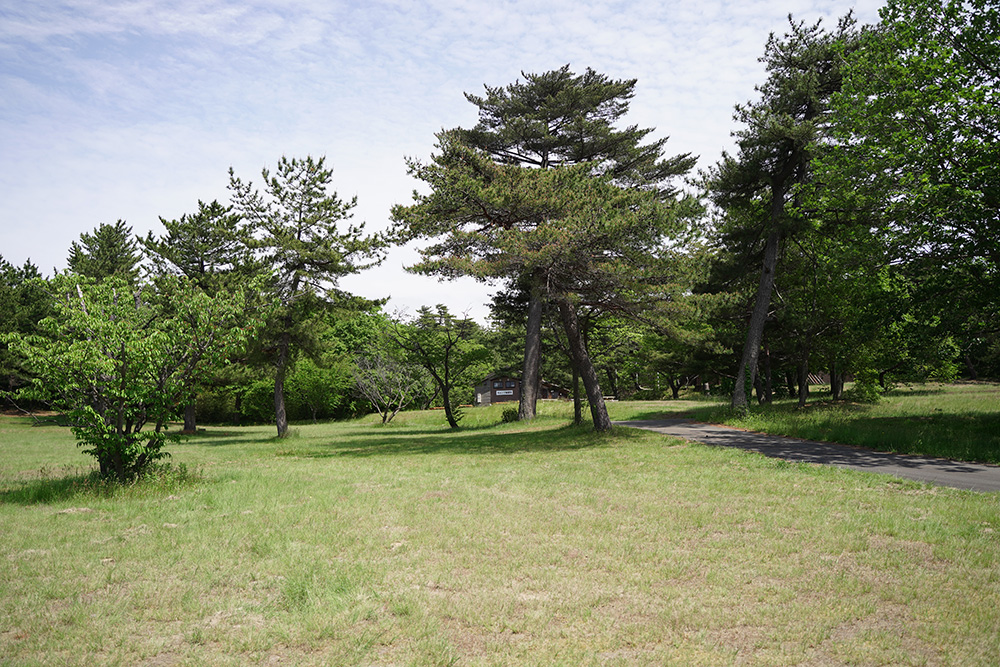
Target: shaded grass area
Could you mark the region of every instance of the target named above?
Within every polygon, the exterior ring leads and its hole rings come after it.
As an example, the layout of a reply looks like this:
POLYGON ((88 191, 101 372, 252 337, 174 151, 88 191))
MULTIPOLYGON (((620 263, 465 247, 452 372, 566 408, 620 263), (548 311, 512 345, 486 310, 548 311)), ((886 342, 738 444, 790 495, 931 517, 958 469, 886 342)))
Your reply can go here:
POLYGON ((753 405, 749 416, 734 416, 726 403, 686 402, 672 409, 652 408, 633 418, 652 418, 666 416, 683 416, 703 421, 730 425, 766 433, 867 447, 875 450, 997 464, 1000 460, 1000 385, 985 383, 958 385, 920 385, 895 389, 876 405, 829 401, 829 394, 818 393, 804 408, 799 408, 795 400, 780 400, 771 405, 753 405))
MULTIPOLYGON (((699 446, 625 428, 604 436, 567 425, 567 406, 547 403, 535 423, 499 425, 500 410, 469 410, 463 431, 450 432, 439 413, 407 413, 386 428, 370 420, 294 427, 293 437, 277 440, 270 427, 212 428, 171 448, 174 464, 199 472, 178 485, 162 480, 109 495, 71 481, 88 473, 67 434, 0 419, 0 664, 299 665, 579 665, 993 664, 1000 651, 1000 496, 938 488, 845 470, 790 464, 745 452, 699 446), (11 494, 47 479, 66 493, 28 498, 11 494)), ((612 405, 617 420, 664 408, 661 402, 612 405)))

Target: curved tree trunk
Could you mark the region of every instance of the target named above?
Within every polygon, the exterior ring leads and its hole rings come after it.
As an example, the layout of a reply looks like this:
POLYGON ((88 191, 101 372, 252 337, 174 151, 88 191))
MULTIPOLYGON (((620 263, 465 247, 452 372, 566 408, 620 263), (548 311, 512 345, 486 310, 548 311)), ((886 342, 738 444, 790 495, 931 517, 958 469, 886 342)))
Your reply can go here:
POLYGON ((583 380, 589 403, 595 430, 600 431, 607 431, 611 429, 612 425, 607 413, 597 374, 585 346, 575 308, 564 296, 558 300, 558 306, 569 344, 571 354, 583 380))
POLYGON ((459 424, 458 419, 451 404, 450 393, 450 387, 446 386, 442 386, 442 395, 446 419, 451 429, 459 429, 459 424))
POLYGON ((731 405, 734 409, 745 412, 748 408, 747 386, 753 386, 762 339, 764 326, 769 309, 771 296, 775 281, 775 274, 781 238, 781 231, 775 228, 768 235, 765 246, 763 265, 754 307, 751 316, 746 340, 737 374, 731 405))
POLYGON ((679 400, 679 391, 683 386, 683 378, 671 376, 668 380, 668 384, 671 390, 672 400, 679 400))

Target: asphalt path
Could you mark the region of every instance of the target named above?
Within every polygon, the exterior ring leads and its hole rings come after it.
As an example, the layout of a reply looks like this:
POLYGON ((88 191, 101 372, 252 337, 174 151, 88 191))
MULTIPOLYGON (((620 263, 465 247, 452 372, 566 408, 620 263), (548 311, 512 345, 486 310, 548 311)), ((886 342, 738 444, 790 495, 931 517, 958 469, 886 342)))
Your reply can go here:
POLYGON ((755 451, 768 456, 792 462, 805 462, 837 466, 869 472, 893 475, 897 477, 951 487, 986 492, 1000 492, 1000 466, 987 465, 934 458, 880 452, 859 447, 803 440, 781 436, 775 436, 683 419, 657 419, 614 422, 618 425, 644 429, 708 445, 732 447, 755 451))

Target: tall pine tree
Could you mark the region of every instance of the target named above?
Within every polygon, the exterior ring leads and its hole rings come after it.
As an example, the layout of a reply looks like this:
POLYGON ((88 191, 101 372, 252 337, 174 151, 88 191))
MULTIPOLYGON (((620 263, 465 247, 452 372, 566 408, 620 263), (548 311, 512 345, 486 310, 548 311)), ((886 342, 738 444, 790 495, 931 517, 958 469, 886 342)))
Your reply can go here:
POLYGON ((768 79, 757 88, 761 98, 754 102, 737 106, 734 118, 744 126, 737 133, 737 155, 724 154, 722 159, 708 174, 707 183, 711 200, 725 214, 721 243, 739 246, 738 253, 757 257, 760 267, 760 275, 732 397, 732 407, 746 411, 749 391, 754 383, 765 323, 768 316, 782 242, 789 236, 809 227, 810 221, 802 212, 799 186, 809 181, 816 143, 828 132, 830 98, 841 86, 842 46, 855 38, 854 21, 848 15, 832 33, 823 30, 819 23, 810 26, 790 20, 790 31, 782 37, 770 36, 761 59, 768 73, 768 79))
POLYGON ((274 174, 265 168, 262 172, 264 192, 257 191, 251 183, 245 183, 230 170, 230 187, 234 208, 246 222, 247 245, 256 253, 257 259, 273 276, 272 293, 279 306, 267 330, 266 347, 274 367, 275 378, 274 393, 275 417, 278 437, 286 436, 288 428, 284 391, 287 373, 298 352, 312 335, 308 325, 312 312, 330 306, 338 294, 334 289, 339 278, 359 271, 380 261, 380 250, 385 245, 381 237, 364 235, 364 225, 342 224, 350 219, 356 201, 342 199, 328 190, 332 180, 332 170, 326 167, 324 158, 315 159, 308 155, 305 159, 281 158, 274 174))
MULTIPOLYGON (((573 74, 567 66, 540 74, 521 73, 525 79, 503 87, 486 87, 484 96, 466 94, 466 98, 479 108, 479 123, 472 128, 439 133, 438 138, 440 147, 457 142, 480 151, 500 164, 544 170, 586 164, 586 171, 620 187, 650 190, 655 197, 668 201, 675 193, 668 180, 689 170, 695 159, 685 154, 664 160, 662 154, 666 138, 642 144, 652 130, 630 126, 620 129, 615 126, 627 112, 637 80, 613 80, 588 68, 582 75, 573 74)), ((499 215, 483 210, 484 215, 470 217, 441 205, 431 217, 421 214, 417 223, 403 206, 393 210, 400 240, 460 235, 474 227, 497 233, 528 230, 551 220, 550 212, 536 210, 526 217, 520 205, 511 201, 513 208, 499 215)), ((530 296, 527 315, 519 418, 528 420, 535 416, 540 361, 542 309, 548 293, 547 272, 541 267, 531 267, 525 276, 504 276, 509 280, 527 279, 530 296)), ((454 276, 426 261, 417 266, 418 271, 454 276)), ((411 172, 419 177, 419 163, 411 162, 411 172)), ((430 260, 436 251, 429 249, 423 256, 430 260)))

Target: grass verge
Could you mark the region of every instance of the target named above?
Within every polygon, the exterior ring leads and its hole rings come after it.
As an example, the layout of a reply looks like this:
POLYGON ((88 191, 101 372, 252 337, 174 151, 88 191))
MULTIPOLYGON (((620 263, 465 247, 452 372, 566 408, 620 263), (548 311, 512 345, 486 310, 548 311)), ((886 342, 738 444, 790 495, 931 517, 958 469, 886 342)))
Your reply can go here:
POLYGON ((829 401, 829 395, 817 392, 804 408, 799 408, 795 400, 779 400, 770 405, 754 405, 747 416, 735 416, 726 403, 699 401, 666 402, 638 412, 634 418, 680 415, 712 423, 720 423, 765 433, 867 447, 875 450, 978 462, 1000 464, 1000 385, 988 383, 971 383, 953 385, 931 384, 897 388, 875 405, 829 401))

